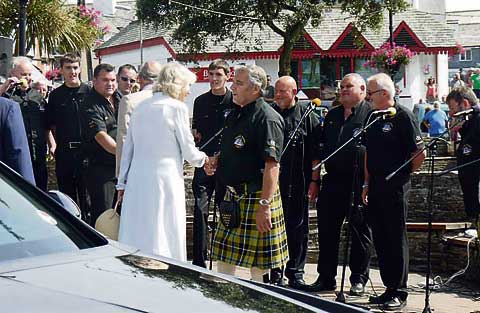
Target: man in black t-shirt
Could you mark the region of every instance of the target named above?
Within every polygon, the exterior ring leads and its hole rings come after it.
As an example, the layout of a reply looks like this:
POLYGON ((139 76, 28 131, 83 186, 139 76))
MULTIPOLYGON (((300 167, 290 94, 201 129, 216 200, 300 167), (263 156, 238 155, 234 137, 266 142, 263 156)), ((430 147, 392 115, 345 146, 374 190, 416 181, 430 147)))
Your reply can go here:
MULTIPOLYGON (((208 76, 211 90, 197 97, 194 102, 192 126, 192 129, 196 143, 208 156, 212 156, 219 151, 219 146, 221 135, 215 136, 217 132, 223 128, 225 118, 229 113, 233 107, 231 91, 225 86, 230 74, 230 69, 228 63, 221 59, 217 59, 210 64, 208 70, 208 76), (208 144, 206 143, 213 138, 208 144)), ((207 228, 209 204, 216 185, 216 181, 215 176, 207 176, 203 168, 196 168, 192 184, 195 201, 194 210, 193 241, 193 264, 206 268, 205 262, 207 253, 207 228)), ((217 192, 217 199, 221 199, 223 195, 221 188, 217 192)))
POLYGON ((80 58, 74 54, 65 54, 60 60, 60 71, 64 80, 64 84, 54 90, 50 94, 48 104, 46 109, 48 126, 54 133, 57 143, 57 147, 55 151, 56 169, 56 175, 59 190, 72 198, 80 207, 84 219, 87 217, 88 211, 86 187, 82 176, 83 164, 83 156, 81 152, 82 131, 80 121, 80 110, 84 103, 84 97, 89 91, 89 87, 80 81, 80 58))
MULTIPOLYGON (((410 186, 410 174, 419 168, 425 158, 425 150, 387 182, 386 177, 407 161, 424 146, 417 120, 411 111, 394 102, 395 88, 391 78, 387 75, 382 73, 369 77, 367 85, 367 95, 372 102, 374 110, 385 110, 393 107, 397 110, 395 115, 378 121, 371 126, 366 132, 365 139, 366 152, 365 173, 362 195, 363 202, 368 205, 367 214, 367 219, 372 230, 373 241, 377 254, 381 277, 386 289, 382 295, 370 298, 370 303, 381 305, 384 310, 397 310, 405 307, 408 294, 407 290, 408 268, 409 261, 407 236, 406 231, 407 203, 410 186)), ((369 120, 375 117, 371 116, 369 120)))

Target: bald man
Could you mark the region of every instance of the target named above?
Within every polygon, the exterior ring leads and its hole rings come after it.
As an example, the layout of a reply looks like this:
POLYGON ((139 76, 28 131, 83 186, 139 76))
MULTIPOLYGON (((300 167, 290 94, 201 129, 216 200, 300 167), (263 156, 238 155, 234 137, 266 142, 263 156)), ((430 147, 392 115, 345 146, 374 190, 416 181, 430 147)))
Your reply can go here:
MULTIPOLYGON (((289 254, 289 260, 286 265, 285 272, 290 287, 301 290, 306 286, 303 278, 308 244, 308 201, 306 193, 310 185, 319 183, 311 181, 311 172, 312 160, 311 153, 313 141, 313 131, 319 122, 315 114, 310 114, 301 124, 298 131, 294 136, 281 159, 281 170, 279 179, 281 195, 285 219, 289 254)), ((275 110, 282 116, 285 122, 284 137, 284 145, 286 145, 294 130, 300 122, 302 116, 307 109, 307 105, 298 103, 296 82, 291 76, 282 76, 275 82, 274 105, 275 110)), ((282 269, 277 268, 271 270, 271 283, 283 284, 283 276, 282 269)))
POLYGON ((141 91, 129 94, 130 95, 123 96, 119 104, 118 115, 116 144, 116 176, 118 176, 121 159, 123 144, 125 140, 131 115, 135 107, 141 102, 151 97, 152 95, 152 90, 154 83, 157 81, 161 66, 160 62, 153 61, 148 61, 143 65, 138 74, 138 80, 141 91))
MULTIPOLYGON (((361 196, 361 183, 363 179, 363 160, 364 150, 355 148, 355 143, 351 142, 347 147, 332 157, 325 165, 326 175, 324 175, 317 203, 319 250, 317 269, 319 275, 317 280, 313 285, 309 286, 308 291, 318 292, 323 291, 335 290, 341 228, 348 216, 352 203, 352 182, 355 177, 358 181, 356 192, 350 225, 352 230, 352 245, 349 265, 351 272, 350 280, 351 284, 350 294, 358 296, 363 294, 368 277, 368 268, 372 243, 370 230, 362 218, 353 218, 360 216, 362 212, 360 196, 361 196), (357 167, 356 172, 353 164, 357 157, 357 167)), ((316 129, 315 156, 315 165, 325 158, 351 138, 356 131, 362 127, 365 120, 371 109, 371 105, 365 101, 366 93, 366 83, 360 75, 354 73, 345 75, 340 85, 340 105, 331 109, 326 116, 323 126, 316 129)), ((318 186, 312 186, 308 193, 313 197, 317 195, 318 186)), ((319 169, 312 174, 315 180, 319 178, 319 169)))

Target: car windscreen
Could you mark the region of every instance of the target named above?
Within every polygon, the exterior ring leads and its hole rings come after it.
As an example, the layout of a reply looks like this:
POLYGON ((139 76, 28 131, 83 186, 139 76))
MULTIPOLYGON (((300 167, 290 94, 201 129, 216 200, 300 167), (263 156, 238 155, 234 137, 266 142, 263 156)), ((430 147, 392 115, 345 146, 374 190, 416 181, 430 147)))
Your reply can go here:
MULTIPOLYGON (((0 262, 8 260, 16 259, 61 252, 70 252, 99 245, 94 240, 82 234, 81 230, 83 225, 67 212, 58 213, 62 208, 49 207, 47 202, 43 201, 34 194, 30 194, 11 181, 0 175, 0 262), (62 214, 71 218, 62 218, 62 214)), ((39 192, 40 196, 47 196, 39 192)))

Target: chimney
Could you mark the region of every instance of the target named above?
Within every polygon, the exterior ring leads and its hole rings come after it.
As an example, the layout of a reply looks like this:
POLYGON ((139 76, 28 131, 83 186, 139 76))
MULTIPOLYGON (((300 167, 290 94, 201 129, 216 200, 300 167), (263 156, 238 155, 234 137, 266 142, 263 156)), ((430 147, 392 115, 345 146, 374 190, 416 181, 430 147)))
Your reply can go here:
POLYGON ((117 0, 93 0, 93 7, 97 10, 98 10, 103 13, 101 14, 104 15, 111 16, 115 14, 116 9, 115 8, 117 4, 117 0))

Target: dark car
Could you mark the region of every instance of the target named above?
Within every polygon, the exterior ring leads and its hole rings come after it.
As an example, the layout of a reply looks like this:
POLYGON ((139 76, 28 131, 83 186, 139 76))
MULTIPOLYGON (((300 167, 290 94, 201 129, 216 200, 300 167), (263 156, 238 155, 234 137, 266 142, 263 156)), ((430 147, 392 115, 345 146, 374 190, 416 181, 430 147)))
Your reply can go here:
POLYGON ((146 255, 134 248, 109 240, 80 220, 47 195, 25 181, 0 161, 0 312, 20 312, 103 312, 274 312, 359 312, 363 311, 302 293, 278 288, 279 293, 236 278, 218 274, 167 258, 146 255))

